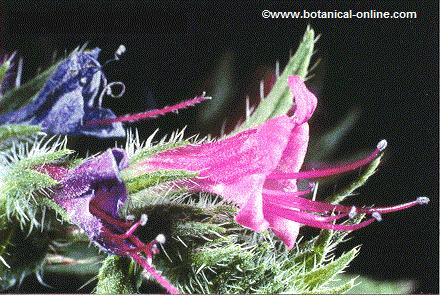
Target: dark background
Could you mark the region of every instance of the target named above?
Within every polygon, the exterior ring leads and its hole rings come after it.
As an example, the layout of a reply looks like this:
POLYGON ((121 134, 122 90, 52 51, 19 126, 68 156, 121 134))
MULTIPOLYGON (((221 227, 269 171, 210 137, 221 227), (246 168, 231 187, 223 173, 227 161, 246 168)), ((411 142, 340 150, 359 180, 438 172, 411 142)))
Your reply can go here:
MULTIPOLYGON (((438 293, 439 252, 438 217, 438 4, 433 1, 407 1, 400 3, 361 1, 340 2, 332 5, 317 1, 273 2, 210 3, 202 5, 192 2, 145 3, 133 1, 11 1, 2 3, 0 10, 0 49, 4 52, 18 51, 25 61, 25 78, 34 75, 37 69, 48 65, 55 50, 60 56, 89 40, 90 47, 98 46, 103 49, 101 62, 110 59, 120 43, 128 48, 121 61, 106 66, 108 79, 126 82, 127 92, 123 99, 107 99, 105 104, 119 114, 131 113, 178 102, 210 89, 214 72, 221 56, 228 53, 234 57, 233 81, 236 89, 221 116, 213 118, 212 122, 199 122, 196 108, 150 121, 133 124, 144 137, 160 126, 162 134, 189 124, 189 134, 199 132, 217 134, 224 117, 234 121, 244 110, 244 97, 257 91, 259 82, 279 59, 282 66, 287 62, 289 50, 296 48, 308 23, 322 36, 316 46, 321 62, 309 84, 319 96, 319 106, 311 123, 312 135, 332 126, 355 106, 362 112, 355 128, 344 139, 335 160, 375 145, 379 139, 386 138, 389 143, 386 159, 376 176, 361 191, 361 195, 355 201, 359 204, 395 204, 411 200, 420 195, 429 196, 432 201, 429 206, 422 207, 385 217, 384 221, 352 234, 351 239, 340 251, 362 243, 362 251, 348 270, 353 273, 365 274, 380 280, 413 279, 418 282, 417 292, 438 293), (371 19, 355 20, 315 19, 303 20, 263 19, 260 12, 264 9, 276 11, 315 10, 360 10, 417 11, 418 19, 371 19)), ((96 151, 113 145, 113 141, 82 140, 76 142, 76 149, 96 151)))

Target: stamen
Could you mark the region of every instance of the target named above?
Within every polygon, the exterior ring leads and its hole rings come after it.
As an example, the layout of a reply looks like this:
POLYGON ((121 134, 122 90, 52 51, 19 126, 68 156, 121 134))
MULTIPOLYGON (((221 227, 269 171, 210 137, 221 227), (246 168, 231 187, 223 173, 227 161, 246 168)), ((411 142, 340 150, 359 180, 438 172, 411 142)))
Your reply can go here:
POLYGON ((102 67, 103 67, 115 61, 117 61, 121 58, 119 57, 126 52, 126 48, 122 43, 115 52, 114 57, 114 58, 109 60, 104 63, 102 67))
POLYGON ((126 218, 127 221, 134 221, 135 220, 135 216, 133 215, 127 215, 126 218))
POLYGON ((377 147, 370 155, 365 158, 349 164, 343 165, 336 167, 318 170, 310 171, 305 171, 294 173, 273 173, 267 176, 267 179, 294 179, 313 178, 317 178, 339 174, 351 171, 361 167, 369 163, 375 159, 378 155, 386 146, 386 141, 382 140, 377 147))
POLYGON ((358 211, 362 213, 370 213, 377 212, 382 214, 395 212, 410 208, 419 205, 427 204, 429 202, 429 198, 423 197, 419 197, 414 201, 389 207, 368 208, 359 208, 358 211))
POLYGON ((113 217, 102 211, 95 206, 94 206, 92 202, 91 202, 89 206, 89 210, 92 215, 94 215, 109 224, 112 225, 120 227, 124 229, 131 227, 131 223, 125 222, 117 219, 113 217))
POLYGON ((167 106, 161 109, 157 109, 141 113, 123 116, 112 119, 92 120, 85 123, 87 125, 107 125, 118 122, 132 122, 152 118, 172 112, 177 110, 184 109, 188 107, 193 106, 206 100, 211 98, 210 97, 206 97, 202 95, 186 101, 171 106, 167 106))
POLYGON ((367 226, 376 220, 375 218, 371 218, 367 220, 357 224, 351 224, 347 225, 343 224, 336 224, 330 223, 323 221, 318 220, 314 220, 305 216, 304 213, 283 208, 278 208, 274 209, 269 207, 268 210, 277 215, 296 222, 312 227, 323 229, 328 229, 340 231, 350 231, 359 229, 367 226))
POLYGON ((384 138, 384 140, 382 140, 378 143, 377 148, 378 149, 381 151, 385 150, 385 149, 387 146, 387 142, 384 138))
POLYGON ((107 84, 102 91, 98 99, 98 107, 101 107, 104 95, 107 95, 112 97, 113 98, 119 98, 123 96, 125 92, 125 84, 121 82, 112 82, 108 84, 107 84), (121 89, 119 93, 117 94, 113 93, 113 89, 111 88, 114 86, 121 86, 121 89))
POLYGON ((359 213, 372 214, 373 212, 377 212, 383 214, 399 211, 406 209, 429 202, 429 198, 425 197, 420 197, 415 200, 410 202, 389 207, 363 208, 359 208, 342 205, 337 205, 316 201, 314 201, 294 195, 290 192, 289 198, 281 197, 284 195, 280 192, 274 191, 277 193, 271 194, 266 194, 264 200, 273 204, 278 205, 284 206, 290 208, 295 208, 308 211, 315 212, 329 212, 333 211, 349 213, 350 218, 352 218, 359 213))
POLYGON ((180 293, 168 280, 163 277, 149 264, 140 256, 137 254, 131 254, 131 257, 139 264, 149 273, 150 273, 153 278, 163 287, 171 294, 180 294, 180 293))

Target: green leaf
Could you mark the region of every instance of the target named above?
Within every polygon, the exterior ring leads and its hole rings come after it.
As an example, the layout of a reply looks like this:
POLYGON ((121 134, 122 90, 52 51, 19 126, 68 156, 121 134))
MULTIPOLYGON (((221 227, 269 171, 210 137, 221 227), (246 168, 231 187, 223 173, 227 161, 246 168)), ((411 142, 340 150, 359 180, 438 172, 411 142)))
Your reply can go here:
POLYGON ((303 264, 305 271, 308 271, 313 269, 317 266, 321 265, 324 261, 328 252, 332 237, 333 232, 329 230, 322 230, 318 236, 314 241, 313 245, 300 254, 295 257, 295 262, 303 264))
POLYGON ((383 154, 381 155, 371 162, 368 166, 358 178, 354 181, 345 187, 339 190, 326 199, 326 202, 334 204, 337 204, 343 201, 347 197, 351 195, 355 190, 363 186, 372 175, 376 172, 379 165, 381 161, 383 154))
POLYGON ((138 192, 152 186, 165 182, 177 180, 182 180, 192 178, 197 176, 199 174, 197 172, 193 172, 182 170, 162 170, 151 172, 136 176, 131 176, 132 172, 128 170, 124 170, 121 175, 126 185, 128 192, 131 194, 138 192))
MULTIPOLYGON (((307 292, 309 294, 342 294, 351 291, 352 294, 359 294, 359 292, 353 292, 353 289, 356 285, 356 278, 354 278, 344 283, 339 284, 333 287, 321 289, 315 291, 307 292)), ((369 294, 372 294, 376 292, 373 292, 369 294)))
POLYGON ((125 258, 117 256, 108 256, 105 260, 99 272, 98 277, 98 281, 95 293, 98 294, 132 294, 136 293, 135 281, 133 277, 129 275, 129 267, 130 261, 125 258))
POLYGON ((4 96, 0 97, 0 113, 4 113, 12 111, 30 102, 38 93, 52 74, 59 64, 60 63, 56 63, 43 72, 39 74, 31 80, 27 82, 18 88, 13 89, 7 92, 4 96))
POLYGON ((333 279, 334 277, 342 272, 357 255, 359 251, 359 247, 357 247, 345 253, 337 259, 325 265, 307 273, 301 276, 301 278, 304 282, 311 290, 319 288, 333 279))
POLYGON ((304 37, 295 54, 290 59, 285 69, 282 74, 277 80, 272 89, 266 98, 262 100, 254 112, 243 124, 237 131, 248 129, 259 125, 270 119, 287 113, 292 108, 293 104, 292 96, 287 83, 288 76, 293 75, 298 75, 304 78, 306 77, 311 58, 314 50, 315 36, 313 29, 311 27, 307 27, 304 37))
POLYGON ((2 142, 9 139, 19 137, 24 137, 36 134, 40 132, 41 132, 41 128, 39 126, 31 125, 3 125, 5 126, 0 126, 0 142, 2 142))

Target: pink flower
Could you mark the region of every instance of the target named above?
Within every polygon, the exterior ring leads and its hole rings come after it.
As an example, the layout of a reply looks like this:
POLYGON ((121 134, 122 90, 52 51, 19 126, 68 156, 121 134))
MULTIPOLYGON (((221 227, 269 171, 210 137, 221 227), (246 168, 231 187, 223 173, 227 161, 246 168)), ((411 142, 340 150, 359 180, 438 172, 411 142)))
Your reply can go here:
POLYGON ((338 230, 354 230, 364 227, 381 218, 381 213, 388 213, 427 203, 429 199, 422 197, 412 202, 388 208, 357 208, 349 206, 336 205, 310 200, 302 196, 311 193, 311 189, 299 191, 296 183, 297 179, 311 179, 334 175, 354 170, 369 163, 377 157, 386 146, 386 140, 380 141, 375 150, 366 158, 341 166, 319 170, 300 171, 307 149, 309 138, 309 130, 308 121, 316 107, 317 99, 306 87, 303 81, 298 76, 290 76, 288 82, 295 104, 290 113, 269 120, 256 128, 247 130, 230 137, 214 142, 192 145, 169 150, 155 155, 141 163, 136 168, 142 173, 163 169, 175 169, 199 172, 199 177, 194 178, 192 184, 184 183, 189 190, 209 192, 222 196, 224 200, 237 205, 240 209, 235 219, 238 224, 258 232, 270 228, 290 249, 294 246, 301 224, 318 228, 338 230), (352 217, 358 213, 365 213, 371 217, 358 224, 335 224, 337 220, 352 217))

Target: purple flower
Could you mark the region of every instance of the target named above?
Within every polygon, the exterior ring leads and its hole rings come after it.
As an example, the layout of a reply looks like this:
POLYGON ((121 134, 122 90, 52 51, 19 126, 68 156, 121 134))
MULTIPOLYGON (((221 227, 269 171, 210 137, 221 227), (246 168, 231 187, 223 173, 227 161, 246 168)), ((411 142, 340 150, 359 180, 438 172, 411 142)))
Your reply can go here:
POLYGON ((72 222, 84 230, 90 240, 94 242, 103 250, 117 255, 131 257, 135 260, 145 269, 165 288, 173 295, 179 292, 151 266, 153 255, 159 252, 157 244, 165 242, 165 237, 161 234, 154 240, 146 244, 139 240, 134 234, 139 227, 145 225, 147 221, 147 216, 143 214, 137 222, 122 220, 117 212, 127 199, 127 191, 125 185, 120 177, 120 171, 128 166, 126 151, 114 148, 98 156, 89 159, 74 169, 70 170, 57 166, 45 165, 38 167, 38 171, 47 173, 55 179, 59 180, 59 186, 55 188, 52 199, 66 211, 72 222))
MULTIPOLYGON (((103 72, 103 67, 98 61, 100 49, 96 48, 90 51, 75 51, 66 59, 59 64, 50 78, 32 101, 19 109, 0 115, 0 124, 21 124, 40 125, 43 131, 53 134, 82 135, 104 138, 111 137, 125 137, 125 131, 121 122, 134 121, 151 118, 194 105, 205 100, 205 96, 200 96, 182 103, 159 110, 154 110, 139 114, 125 116, 117 118, 112 110, 102 107, 102 100, 104 95, 110 95, 114 97, 121 97, 125 90, 125 85, 119 82, 108 83, 103 72), (122 86, 121 92, 116 95, 111 92, 114 85, 122 86)), ((12 66, 0 88, 0 94, 4 93, 14 87, 19 87, 21 65, 18 71, 12 66)), ((122 44, 116 53, 116 58, 124 52, 122 44)))
POLYGON ((380 214, 392 212, 428 202, 428 198, 421 198, 409 203, 387 208, 357 208, 350 206, 335 205, 307 199, 301 196, 311 193, 312 189, 300 191, 295 182, 299 179, 312 179, 334 175, 354 170, 369 163, 376 158, 386 146, 386 141, 381 141, 370 155, 356 162, 322 170, 300 171, 306 154, 309 137, 309 127, 307 122, 316 108, 317 99, 306 87, 304 83, 299 77, 291 76, 288 82, 295 101, 295 108, 291 110, 291 116, 284 115, 271 119, 256 128, 247 130, 219 141, 182 147, 157 154, 132 168, 144 173, 161 169, 172 169, 198 171, 200 175, 192 181, 179 184, 186 186, 189 190, 210 192, 221 196, 227 201, 237 205, 240 209, 235 219, 237 223, 258 232, 270 228, 290 249, 294 246, 301 224, 324 229, 343 230, 354 230, 364 227, 381 218, 380 214), (372 217, 358 224, 334 224, 339 220, 352 217, 358 213, 364 213, 372 217))

